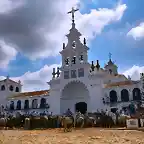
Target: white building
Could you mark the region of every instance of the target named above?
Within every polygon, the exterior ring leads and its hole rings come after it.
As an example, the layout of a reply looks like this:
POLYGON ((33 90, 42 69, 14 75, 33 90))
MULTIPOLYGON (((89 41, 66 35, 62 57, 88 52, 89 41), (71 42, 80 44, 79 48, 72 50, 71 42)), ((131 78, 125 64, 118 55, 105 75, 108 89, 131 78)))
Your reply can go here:
MULTIPOLYGON (((39 111, 44 111, 49 105, 49 110, 55 114, 59 114, 65 112, 69 107, 73 113, 75 110, 79 110, 82 112, 88 111, 89 112, 95 112, 102 109, 110 109, 113 111, 126 107, 132 102, 142 101, 141 88, 143 79, 142 75, 141 81, 133 81, 129 78, 127 78, 123 75, 118 73, 118 67, 112 61, 110 56, 107 65, 103 68, 99 65, 99 61, 88 63, 88 51, 89 49, 86 44, 86 39, 84 39, 83 44, 80 40, 81 33, 76 29, 74 19, 74 13, 72 9, 72 27, 70 30, 69 34, 66 35, 68 39, 68 43, 66 44, 63 43, 63 49, 60 53, 62 58, 62 66, 56 70, 53 68, 52 79, 48 83, 50 87, 49 90, 21 93, 16 94, 8 98, 9 107, 11 110, 15 109, 19 111, 27 110, 28 111, 36 110, 39 111)), ((8 95, 7 91, 4 96, 2 89, 0 93, 2 95, 1 98, 5 99, 8 95)), ((21 90, 21 86, 19 83, 15 83, 14 87, 18 86, 19 90, 21 90)), ((6 89, 10 86, 5 83, 6 89)), ((1 88, 4 83, 0 84, 1 88)))

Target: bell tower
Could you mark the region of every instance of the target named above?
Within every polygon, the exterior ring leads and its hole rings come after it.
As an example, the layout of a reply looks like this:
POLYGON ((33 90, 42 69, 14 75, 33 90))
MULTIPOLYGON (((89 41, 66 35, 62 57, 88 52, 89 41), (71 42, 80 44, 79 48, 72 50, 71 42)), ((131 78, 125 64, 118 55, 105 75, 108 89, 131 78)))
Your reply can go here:
POLYGON ((74 15, 77 10, 78 12, 78 9, 71 8, 73 9, 67 13, 70 14, 72 14, 72 26, 70 30, 69 34, 66 35, 67 39, 68 39, 68 43, 67 44, 63 43, 63 49, 60 53, 62 56, 62 69, 66 69, 71 67, 75 67, 75 68, 79 66, 79 64, 86 63, 84 64, 88 63, 88 56, 87 52, 89 48, 86 45, 86 40, 84 37, 83 44, 80 40, 81 33, 77 30, 75 26, 75 22, 74 15))
POLYGON ((117 69, 118 69, 117 65, 113 64, 115 63, 113 61, 112 63, 111 56, 113 54, 109 53, 109 60, 107 64, 108 65, 104 65, 106 66, 104 67, 106 71, 110 74, 117 75, 118 73, 117 69))

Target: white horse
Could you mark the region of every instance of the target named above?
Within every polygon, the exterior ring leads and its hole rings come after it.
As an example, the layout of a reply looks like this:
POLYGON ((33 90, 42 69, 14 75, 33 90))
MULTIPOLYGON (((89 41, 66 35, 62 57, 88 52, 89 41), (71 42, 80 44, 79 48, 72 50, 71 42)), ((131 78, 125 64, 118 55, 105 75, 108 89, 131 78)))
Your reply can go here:
POLYGON ((116 125, 116 114, 110 111, 106 111, 106 115, 111 117, 115 125, 116 125))
POLYGON ((84 116, 85 115, 81 114, 81 112, 77 112, 73 115, 74 119, 74 129, 76 125, 76 123, 81 123, 81 126, 79 127, 83 128, 84 126, 84 116))

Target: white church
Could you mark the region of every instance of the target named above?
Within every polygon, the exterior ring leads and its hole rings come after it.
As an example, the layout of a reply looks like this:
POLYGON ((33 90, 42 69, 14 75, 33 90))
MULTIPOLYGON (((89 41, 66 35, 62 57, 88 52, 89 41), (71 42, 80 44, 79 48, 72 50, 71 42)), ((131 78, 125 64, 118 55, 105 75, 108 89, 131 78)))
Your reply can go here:
POLYGON ((133 81, 129 78, 126 78, 123 74, 119 74, 117 65, 112 61, 110 57, 107 63, 104 68, 101 67, 98 60, 96 62, 92 61, 90 64, 88 61, 88 51, 89 49, 86 44, 86 40, 84 37, 83 44, 80 40, 81 33, 75 28, 74 14, 77 10, 72 9, 72 11, 68 12, 72 14, 72 26, 70 30, 69 34, 66 35, 68 40, 67 44, 63 43, 63 48, 60 53, 62 58, 62 64, 60 68, 53 68, 52 79, 48 83, 51 89, 47 90, 28 92, 22 92, 22 86, 20 81, 16 82, 12 80, 8 77, 0 82, 0 101, 6 110, 21 112, 30 111, 28 112, 35 111, 42 112, 46 110, 50 111, 54 114, 61 114, 65 112, 69 108, 74 113, 77 109, 83 113, 88 112, 95 112, 108 109, 114 112, 120 109, 124 109, 129 106, 130 102, 136 103, 142 100, 142 95, 144 79, 144 75, 142 73, 140 81, 133 81))

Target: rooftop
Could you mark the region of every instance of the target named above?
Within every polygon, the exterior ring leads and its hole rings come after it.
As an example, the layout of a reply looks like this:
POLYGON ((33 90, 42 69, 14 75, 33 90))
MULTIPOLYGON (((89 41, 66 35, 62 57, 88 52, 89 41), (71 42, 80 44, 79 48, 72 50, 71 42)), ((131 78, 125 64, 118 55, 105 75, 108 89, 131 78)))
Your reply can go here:
POLYGON ((19 82, 21 81, 17 82, 11 79, 7 78, 6 78, 2 80, 0 80, 0 82, 4 82, 8 80, 10 82, 18 84, 22 84, 19 82))
POLYGON ((105 88, 109 88, 119 86, 124 86, 133 85, 138 83, 138 81, 120 81, 122 82, 118 82, 107 84, 105 84, 105 88))
POLYGON ((41 90, 43 91, 39 91, 25 92, 19 93, 9 97, 8 99, 14 99, 19 98, 30 97, 43 96, 49 95, 49 90, 41 90))

